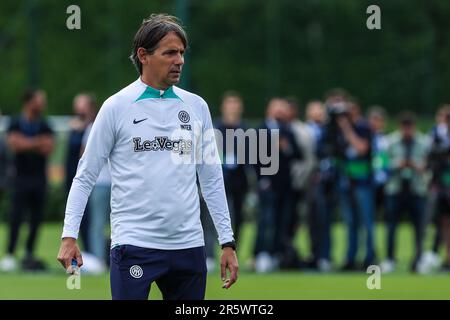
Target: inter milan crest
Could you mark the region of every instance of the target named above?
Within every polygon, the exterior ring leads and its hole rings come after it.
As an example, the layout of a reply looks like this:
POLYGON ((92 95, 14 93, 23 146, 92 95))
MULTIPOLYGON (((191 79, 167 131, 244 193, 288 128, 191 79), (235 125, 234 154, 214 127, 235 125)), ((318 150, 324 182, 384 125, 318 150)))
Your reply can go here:
POLYGON ((134 266, 130 267, 130 275, 134 278, 138 279, 142 277, 143 273, 143 271, 141 267, 137 265, 132 265, 134 266))
POLYGON ((190 118, 189 114, 185 111, 183 110, 179 112, 178 117, 180 121, 184 123, 188 123, 190 120, 190 118))

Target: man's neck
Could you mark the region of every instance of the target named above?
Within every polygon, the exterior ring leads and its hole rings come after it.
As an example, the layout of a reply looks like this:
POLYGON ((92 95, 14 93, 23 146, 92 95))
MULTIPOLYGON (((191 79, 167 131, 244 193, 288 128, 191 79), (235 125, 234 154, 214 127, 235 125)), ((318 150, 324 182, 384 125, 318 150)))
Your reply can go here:
POLYGON ((30 109, 26 108, 25 108, 23 112, 23 115, 25 119, 29 122, 31 122, 37 119, 38 117, 37 115, 33 113, 30 109))
POLYGON ((222 120, 225 125, 230 126, 237 126, 240 122, 238 118, 231 117, 227 117, 226 116, 222 117, 222 120))
POLYGON ((166 90, 171 86, 169 86, 166 84, 159 83, 150 77, 146 74, 142 74, 141 77, 141 81, 145 84, 155 89, 160 90, 166 90))

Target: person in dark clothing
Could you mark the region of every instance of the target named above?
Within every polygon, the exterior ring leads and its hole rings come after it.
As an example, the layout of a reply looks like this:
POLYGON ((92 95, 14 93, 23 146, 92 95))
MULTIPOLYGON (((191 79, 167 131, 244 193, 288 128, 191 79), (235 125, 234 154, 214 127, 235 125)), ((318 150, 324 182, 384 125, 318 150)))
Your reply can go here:
POLYGON ((325 109, 323 103, 317 100, 311 100, 306 106, 306 124, 310 132, 310 136, 312 137, 313 157, 313 168, 308 180, 305 193, 306 211, 305 219, 308 227, 310 250, 310 255, 305 266, 311 269, 318 269, 319 265, 319 259, 321 256, 321 218, 318 209, 318 195, 320 178, 318 165, 317 152, 318 144, 320 140, 325 119, 325 109))
MULTIPOLYGON (((309 201, 307 189, 313 188, 312 183, 312 176, 316 167, 315 150, 315 139, 309 125, 299 119, 299 111, 300 107, 296 97, 289 97, 285 99, 289 102, 289 127, 295 138, 297 144, 301 151, 302 159, 291 161, 291 171, 292 201, 291 207, 292 211, 291 225, 289 231, 289 236, 292 240, 296 235, 300 225, 304 221, 300 221, 300 212, 302 208, 301 203, 309 201)), ((316 248, 317 240, 313 238, 316 225, 314 220, 317 216, 311 217, 306 214, 307 217, 304 222, 311 232, 309 232, 312 241, 311 255, 309 259, 304 261, 300 261, 300 268, 306 268, 314 267, 317 262, 315 258, 317 252, 316 248)), ((295 259, 290 262, 285 260, 285 265, 292 265, 296 264, 295 259)))
POLYGON ((432 128, 431 133, 432 144, 430 152, 428 156, 428 165, 432 174, 432 179, 429 191, 429 195, 434 201, 434 209, 432 214, 436 229, 436 233, 433 245, 433 251, 430 258, 437 264, 439 263, 439 250, 442 241, 445 245, 445 259, 442 265, 442 271, 450 272, 450 105, 443 105, 438 111, 436 118, 436 125, 432 128))
MULTIPOLYGON (((0 204, 2 200, 6 191, 8 182, 7 179, 8 169, 9 165, 8 161, 7 146, 6 144, 4 134, 0 135, 0 204)), ((1 111, 0 112, 0 121, 2 117, 1 111)))
POLYGON ((287 125, 288 117, 288 104, 286 100, 274 97, 268 104, 266 121, 259 127, 259 131, 268 130, 263 139, 259 133, 258 138, 258 148, 266 147, 270 157, 278 156, 278 170, 272 175, 261 175, 261 168, 268 167, 259 160, 255 167, 258 179, 259 208, 257 227, 257 236, 254 251, 256 259, 256 271, 261 272, 269 271, 279 266, 283 267, 286 255, 295 256, 291 251, 295 250, 292 243, 293 237, 289 230, 293 222, 292 211, 292 188, 290 167, 291 168, 291 160, 301 158, 301 153, 294 136, 287 125), (279 141, 273 141, 272 132, 278 132, 279 141), (272 151, 278 153, 273 156, 272 151))
POLYGON ((388 167, 387 149, 388 145, 387 136, 385 132, 385 128, 387 120, 387 114, 384 108, 380 106, 370 106, 368 113, 368 122, 372 132, 372 141, 371 145, 372 149, 372 158, 373 178, 375 197, 375 213, 381 215, 384 211, 384 188, 387 181, 389 172, 388 167))
MULTIPOLYGON (((239 235, 243 220, 243 208, 244 202, 248 189, 248 182, 246 170, 246 163, 239 163, 238 158, 239 143, 247 144, 247 140, 243 141, 238 141, 238 137, 234 134, 238 129, 247 130, 246 124, 242 122, 243 104, 240 95, 236 92, 226 92, 222 100, 221 111, 222 117, 214 123, 215 129, 219 130, 223 137, 222 160, 222 165, 225 187, 228 203, 230 210, 232 226, 235 233, 235 240, 238 241, 239 235), (228 133, 233 133, 234 145, 233 150, 227 150, 227 130, 232 130, 228 133)), ((248 148, 244 146, 243 150, 247 153, 248 148)))
POLYGON ((14 154, 15 173, 11 203, 9 238, 6 257, 0 263, 1 270, 10 271, 16 268, 14 256, 21 224, 26 210, 30 209, 29 233, 26 245, 26 255, 22 263, 22 268, 28 270, 41 270, 45 268, 44 264, 33 256, 40 224, 43 217, 47 183, 46 170, 47 160, 53 149, 54 143, 52 130, 46 120, 41 116, 46 104, 46 93, 41 90, 27 90, 23 97, 23 111, 21 115, 12 119, 8 129, 7 143, 14 154))
POLYGON ((359 104, 353 99, 349 99, 348 104, 348 116, 338 119, 338 124, 346 143, 345 152, 341 160, 341 173, 340 188, 341 210, 348 229, 348 244, 346 262, 342 269, 345 270, 353 270, 357 269, 356 260, 358 249, 358 238, 361 224, 363 227, 366 235, 365 244, 366 250, 363 265, 364 271, 369 266, 375 262, 374 230, 375 226, 374 218, 375 212, 374 192, 372 172, 372 150, 371 145, 372 133, 368 124, 361 114, 359 104))
POLYGON ((81 93, 75 96, 73 103, 74 118, 69 123, 70 128, 66 158, 65 168, 66 172, 65 179, 66 177, 65 184, 67 192, 69 191, 72 181, 75 176, 78 164, 81 154, 82 138, 87 127, 95 118, 95 98, 93 95, 85 93, 81 93))
POLYGON ((326 99, 327 121, 323 128, 320 140, 318 144, 317 153, 319 160, 319 189, 317 199, 321 233, 320 241, 321 253, 319 261, 319 269, 328 272, 331 268, 331 224, 333 220, 334 211, 338 200, 347 230, 347 247, 346 262, 342 267, 342 271, 350 271, 359 269, 356 260, 358 248, 358 238, 361 221, 366 232, 366 255, 362 267, 366 267, 374 262, 375 258, 374 237, 374 214, 371 157, 371 132, 369 126, 362 117, 358 103, 353 99, 342 89, 333 89, 327 95, 326 99))
POLYGON ((324 106, 325 114, 323 123, 313 125, 314 131, 317 138, 316 155, 318 162, 317 167, 317 171, 314 177, 317 183, 314 202, 317 215, 318 227, 318 252, 317 266, 320 271, 325 272, 331 271, 332 267, 332 249, 331 230, 335 215, 335 210, 338 206, 339 185, 340 173, 338 163, 342 155, 345 148, 345 140, 340 131, 336 120, 347 112, 345 107, 348 95, 346 91, 339 88, 335 88, 326 93, 324 106))
POLYGON ((216 247, 217 239, 218 235, 214 227, 214 223, 210 215, 206 202, 202 195, 199 191, 200 211, 200 219, 204 233, 205 248, 206 260, 206 265, 208 273, 213 273, 216 269, 216 247))

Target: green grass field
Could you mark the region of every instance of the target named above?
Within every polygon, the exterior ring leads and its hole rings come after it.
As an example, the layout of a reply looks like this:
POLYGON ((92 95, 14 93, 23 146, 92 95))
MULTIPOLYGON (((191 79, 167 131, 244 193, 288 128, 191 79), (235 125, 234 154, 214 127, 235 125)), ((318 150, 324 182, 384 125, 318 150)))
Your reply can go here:
MULTIPOLYGON (((240 273, 239 282, 229 290, 222 289, 218 272, 208 275, 206 299, 372 299, 450 299, 450 274, 438 273, 427 275, 412 274, 407 271, 412 253, 412 234, 408 225, 401 225, 398 236, 398 247, 399 269, 391 274, 381 276, 381 290, 368 290, 366 283, 369 273, 341 273, 335 272, 324 274, 309 272, 279 272, 267 274, 256 274, 249 271, 249 264, 254 228, 249 224, 244 227, 241 245, 239 251, 240 273)), ((42 230, 39 241, 37 255, 45 259, 51 270, 46 273, 0 273, 0 299, 110 299, 108 274, 97 276, 81 275, 81 290, 67 290, 66 285, 67 276, 56 260, 59 245, 60 225, 46 224, 42 230)), ((345 248, 345 229, 339 224, 332 230, 335 241, 333 252, 337 266, 341 265, 345 248)), ((384 230, 382 226, 377 226, 377 247, 379 258, 383 259, 384 230)), ((308 244, 305 232, 301 229, 296 240, 301 252, 307 252, 308 244)), ((0 225, 0 242, 3 251, 7 234, 5 225, 0 225)), ((161 300, 161 294, 154 284, 149 298, 161 300)), ((428 249, 432 233, 429 234, 426 245, 428 249)), ((26 235, 26 230, 22 229, 22 241, 26 235)), ((19 250, 18 256, 23 252, 19 250)))

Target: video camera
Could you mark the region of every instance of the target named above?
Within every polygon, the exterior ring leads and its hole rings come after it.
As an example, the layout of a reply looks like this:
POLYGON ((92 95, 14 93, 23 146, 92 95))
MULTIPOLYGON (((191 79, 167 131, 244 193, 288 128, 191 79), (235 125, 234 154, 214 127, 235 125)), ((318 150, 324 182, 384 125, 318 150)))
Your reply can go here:
POLYGON ((327 116, 328 120, 327 123, 332 125, 336 125, 336 120, 341 117, 348 117, 349 113, 347 105, 345 102, 334 102, 336 103, 331 103, 326 105, 327 116))
POLYGON ((342 117, 349 117, 349 113, 347 105, 345 102, 335 102, 326 105, 327 118, 327 122, 325 124, 323 140, 323 157, 339 157, 343 156, 346 147, 346 143, 342 136, 341 130, 338 125, 337 120, 342 117))

